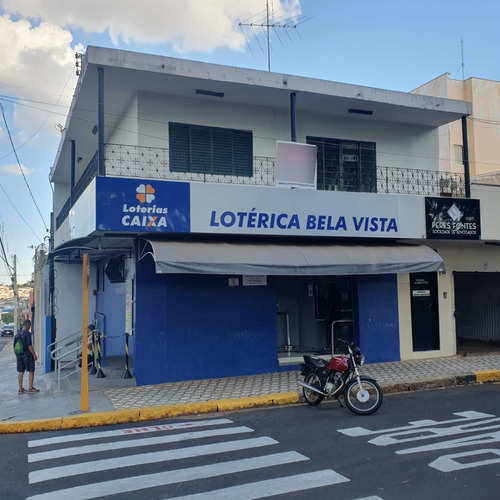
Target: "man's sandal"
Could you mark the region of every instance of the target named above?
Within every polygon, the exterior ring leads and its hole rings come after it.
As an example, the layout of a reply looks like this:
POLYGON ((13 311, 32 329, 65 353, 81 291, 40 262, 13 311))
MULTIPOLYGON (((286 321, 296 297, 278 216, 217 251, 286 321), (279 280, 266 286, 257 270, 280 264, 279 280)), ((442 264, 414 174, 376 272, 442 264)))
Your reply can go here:
POLYGON ((35 388, 36 387, 31 387, 33 388, 30 388, 25 392, 30 393, 36 393, 40 392, 40 390, 35 388))
POLYGON ((23 394, 27 391, 23 388, 21 389, 19 389, 18 392, 19 396, 21 394, 23 394))

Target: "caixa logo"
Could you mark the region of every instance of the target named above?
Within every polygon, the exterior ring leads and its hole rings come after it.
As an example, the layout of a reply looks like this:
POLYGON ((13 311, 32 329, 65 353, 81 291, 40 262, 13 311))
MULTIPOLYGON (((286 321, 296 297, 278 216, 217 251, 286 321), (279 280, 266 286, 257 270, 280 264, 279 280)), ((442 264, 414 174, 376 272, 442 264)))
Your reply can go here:
POLYGON ((125 203, 122 210, 123 214, 122 219, 122 225, 129 227, 141 227, 145 228, 154 227, 167 227, 167 220, 166 216, 168 208, 159 206, 153 203, 156 198, 155 193, 155 189, 149 184, 140 184, 136 189, 136 199, 140 202, 132 205, 125 203))

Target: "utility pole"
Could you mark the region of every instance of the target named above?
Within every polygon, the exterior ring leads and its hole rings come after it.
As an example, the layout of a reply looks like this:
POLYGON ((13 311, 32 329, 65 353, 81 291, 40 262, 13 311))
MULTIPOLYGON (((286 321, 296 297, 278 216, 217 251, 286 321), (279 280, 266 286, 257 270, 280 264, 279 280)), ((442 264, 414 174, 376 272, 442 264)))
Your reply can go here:
POLYGON ((14 297, 14 334, 17 333, 18 327, 18 298, 17 275, 17 258, 15 254, 13 257, 13 271, 12 282, 14 297))

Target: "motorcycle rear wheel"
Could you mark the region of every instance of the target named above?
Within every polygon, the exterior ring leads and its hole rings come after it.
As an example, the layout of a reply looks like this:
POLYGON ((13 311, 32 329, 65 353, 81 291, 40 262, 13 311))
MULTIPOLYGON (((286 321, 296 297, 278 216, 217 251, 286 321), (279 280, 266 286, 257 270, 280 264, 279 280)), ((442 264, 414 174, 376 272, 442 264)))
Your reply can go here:
MULTIPOLYGON (((319 405, 324 398, 324 396, 305 387, 303 387, 303 394, 306 401, 309 405, 314 406, 319 405)), ((308 384, 321 390, 321 385, 319 377, 315 373, 311 373, 306 376, 304 381, 308 384)))
POLYGON ((369 415, 375 413, 380 408, 383 399, 382 392, 379 386, 375 381, 365 380, 361 380, 361 388, 357 379, 352 379, 346 386, 343 393, 346 406, 354 413, 360 415, 369 415))

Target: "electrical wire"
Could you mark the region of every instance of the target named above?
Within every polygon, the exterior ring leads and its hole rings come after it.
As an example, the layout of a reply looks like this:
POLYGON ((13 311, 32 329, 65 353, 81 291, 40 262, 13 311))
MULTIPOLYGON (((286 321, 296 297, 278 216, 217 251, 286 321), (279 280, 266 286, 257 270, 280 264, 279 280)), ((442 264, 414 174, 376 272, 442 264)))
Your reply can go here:
POLYGON ((0 188, 4 193, 10 203, 16 212, 37 239, 39 242, 43 242, 42 241, 34 231, 27 221, 26 220, 19 211, 7 193, 2 184, 0 184, 0 188))
POLYGON ((48 233, 48 228, 43 217, 29 185, 25 175, 22 167, 15 147, 12 138, 5 114, 3 105, 0 102, 0 109, 1 107, 2 114, 8 135, 11 144, 20 170, 33 202, 41 218, 45 228, 48 233))
MULTIPOLYGON (((14 150, 18 151, 33 139, 38 133, 41 129, 46 123, 52 114, 50 111, 47 117, 30 137, 24 142, 14 150)), ((62 90, 57 99, 56 103, 52 105, 54 109, 58 105, 61 98, 63 93, 67 86, 72 76, 73 70, 71 72, 62 90)), ((0 159, 3 159, 13 153, 9 153, 9 154, 1 158, 0 159)), ((17 103, 14 101, 8 101, 15 105, 17 103)))

